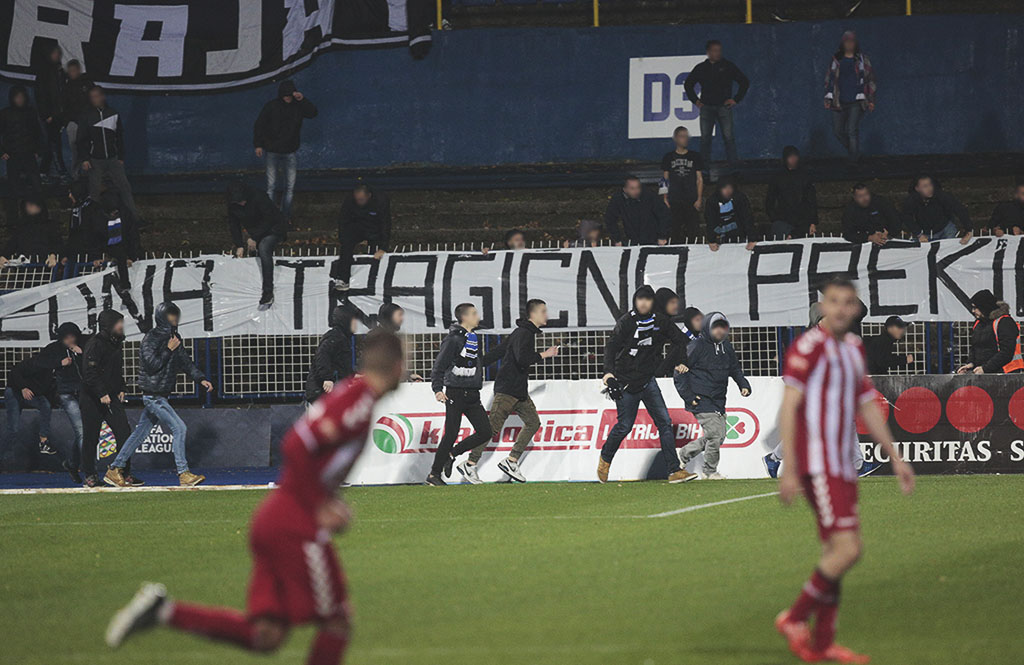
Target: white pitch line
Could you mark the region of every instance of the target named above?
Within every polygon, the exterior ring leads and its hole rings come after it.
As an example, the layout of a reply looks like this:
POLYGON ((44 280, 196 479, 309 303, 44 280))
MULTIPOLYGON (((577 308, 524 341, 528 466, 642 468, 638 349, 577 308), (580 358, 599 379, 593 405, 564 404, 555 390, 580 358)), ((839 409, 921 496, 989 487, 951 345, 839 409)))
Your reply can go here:
POLYGON ((652 514, 644 516, 646 518, 658 518, 667 517, 713 507, 740 502, 777 495, 778 491, 741 497, 690 506, 666 512, 652 514))
POLYGON ((82 487, 28 488, 0 489, 0 495, 30 495, 53 494, 79 494, 125 492, 133 493, 140 492, 175 492, 208 491, 263 490, 270 489, 264 484, 239 484, 237 485, 201 485, 190 487, 154 485, 141 487, 119 487, 105 486, 92 488, 82 487))

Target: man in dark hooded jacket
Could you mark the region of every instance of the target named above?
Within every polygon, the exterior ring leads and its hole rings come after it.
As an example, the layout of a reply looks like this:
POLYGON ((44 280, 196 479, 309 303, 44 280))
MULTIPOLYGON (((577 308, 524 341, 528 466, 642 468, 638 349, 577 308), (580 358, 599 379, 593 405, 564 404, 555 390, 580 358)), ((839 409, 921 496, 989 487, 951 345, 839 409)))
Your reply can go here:
POLYGON ((280 81, 277 97, 267 102, 263 107, 255 123, 253 143, 256 155, 265 159, 266 192, 269 199, 274 200, 278 171, 283 170, 285 188, 280 208, 286 218, 290 216, 297 170, 296 154, 300 146, 301 130, 304 119, 310 119, 319 115, 316 106, 299 91, 291 79, 280 81))
POLYGON ((30 259, 42 262, 48 267, 55 267, 58 256, 63 249, 59 225, 50 218, 41 198, 33 195, 25 199, 22 206, 22 213, 16 221, 12 222, 8 230, 9 236, 7 246, 0 257, 0 268, 6 263, 6 259, 12 259, 22 255, 30 259))
POLYGON ((895 354, 896 343, 904 338, 907 328, 907 323, 898 316, 893 315, 887 318, 882 331, 877 335, 870 336, 863 339, 867 363, 868 374, 887 374, 893 369, 902 369, 915 362, 912 354, 895 354))
POLYGON ((973 295, 971 299, 972 312, 976 319, 972 329, 969 362, 956 370, 958 374, 972 373, 977 374, 1005 374, 1021 372, 1024 368, 1024 359, 1021 352, 1019 326, 1010 315, 1007 303, 1000 301, 988 290, 981 290, 973 295))
POLYGON ((273 283, 273 253, 276 246, 287 238, 287 222, 285 218, 265 193, 243 182, 234 182, 228 186, 228 225, 235 248, 235 257, 243 258, 247 247, 251 256, 254 252, 259 259, 262 278, 262 294, 259 304, 261 310, 268 309, 274 302, 273 283), (248 241, 243 241, 243 228, 249 236, 248 241))
POLYGON ((393 333, 399 333, 404 322, 404 309, 400 306, 394 303, 385 303, 379 308, 376 321, 378 327, 393 333))
POLYGON ((755 231, 752 209, 748 198, 731 179, 722 178, 716 185, 705 206, 705 218, 707 225, 708 242, 712 251, 717 251, 721 244, 738 242, 747 243, 749 250, 753 245, 752 239, 755 231))
POLYGON ((8 199, 6 212, 8 220, 16 218, 20 201, 27 196, 38 194, 42 187, 38 169, 37 157, 44 147, 36 110, 30 106, 26 87, 19 85, 12 85, 8 92, 9 106, 0 111, 0 157, 6 165, 8 199))
POLYGON ((686 363, 686 351, 688 344, 698 337, 702 325, 703 315, 699 309, 694 307, 686 307, 681 314, 679 309, 680 303, 678 296, 673 290, 664 287, 657 290, 655 296, 655 311, 664 315, 681 330, 684 336, 683 344, 673 347, 674 353, 666 356, 658 368, 657 377, 672 377, 678 365, 686 363))
POLYGON ((305 399, 308 404, 312 404, 324 394, 332 391, 335 384, 353 374, 353 338, 357 320, 352 309, 346 305, 338 305, 332 311, 330 317, 330 329, 322 336, 315 353, 305 384, 305 399))
POLYGON ((682 332, 666 315, 655 311, 655 290, 645 284, 634 293, 632 309, 619 318, 606 344, 604 359, 605 374, 603 380, 609 394, 616 402, 617 420, 601 450, 597 474, 600 483, 607 482, 611 462, 623 440, 632 429, 641 401, 658 428, 662 453, 671 483, 686 482, 696 476, 680 469, 671 419, 655 377, 664 358, 662 352, 665 344, 670 344, 667 357, 676 357, 680 347, 686 343, 682 332))
POLYGON ((361 242, 367 242, 375 260, 380 260, 388 249, 392 224, 389 198, 384 193, 375 191, 364 184, 360 184, 347 196, 342 205, 338 226, 339 258, 332 267, 332 276, 336 281, 336 289, 340 291, 348 291, 355 249, 361 242))
POLYGON ((703 431, 703 436, 684 446, 680 452, 680 463, 683 467, 700 452, 704 452, 703 472, 707 479, 721 479, 717 471, 721 446, 727 432, 727 424, 725 414, 729 378, 735 381, 744 397, 751 393, 751 387, 744 375, 733 347, 728 340, 729 322, 721 312, 710 312, 705 317, 701 336, 688 347, 688 372, 677 374, 675 378, 676 389, 686 405, 687 410, 694 414, 703 431))
MULTIPOLYGON (((90 338, 83 351, 83 369, 82 386, 79 397, 83 426, 82 469, 85 476, 85 487, 101 486, 102 482, 97 475, 96 464, 97 450, 102 422, 106 422, 113 434, 118 448, 125 445, 131 432, 124 405, 126 384, 123 374, 123 344, 125 337, 123 314, 115 310, 103 310, 98 316, 98 331, 90 338)), ((123 478, 131 485, 142 485, 141 481, 133 477, 126 467, 123 478)))
POLYGON ((69 232, 61 259, 62 264, 72 261, 84 262, 101 261, 107 250, 107 242, 109 238, 107 231, 107 219, 100 203, 90 198, 87 183, 77 179, 69 185, 68 198, 70 210, 69 232))
POLYGON ((53 45, 48 50, 45 57, 36 69, 35 97, 39 115, 45 129, 47 148, 43 153, 39 168, 42 175, 49 175, 51 164, 55 161, 59 177, 64 177, 68 175, 64 160, 61 133, 66 122, 65 95, 64 91, 67 83, 67 75, 64 70, 62 61, 63 53, 59 45, 53 45))
POLYGON ((107 470, 104 480, 108 485, 120 487, 130 486, 124 477, 123 470, 138 447, 158 424, 168 428, 172 436, 172 449, 180 486, 191 487, 199 484, 206 478, 189 470, 186 455, 187 426, 170 404, 168 398, 174 390, 178 375, 183 371, 210 393, 214 388, 190 357, 177 330, 180 319, 180 310, 173 302, 164 302, 157 306, 154 313, 155 325, 144 337, 140 347, 138 384, 143 394, 143 410, 136 427, 107 470))
POLYGON ((784 147, 781 167, 772 177, 768 185, 765 201, 765 209, 771 224, 771 235, 776 238, 802 238, 815 233, 818 220, 816 191, 815 186, 807 171, 802 164, 799 150, 794 145, 784 147))

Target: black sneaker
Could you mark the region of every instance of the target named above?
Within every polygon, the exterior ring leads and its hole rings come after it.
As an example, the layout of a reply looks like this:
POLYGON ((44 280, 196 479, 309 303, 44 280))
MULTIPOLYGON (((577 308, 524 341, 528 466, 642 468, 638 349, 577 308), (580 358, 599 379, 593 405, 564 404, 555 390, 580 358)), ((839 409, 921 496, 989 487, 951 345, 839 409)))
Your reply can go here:
POLYGON ((73 468, 68 461, 64 461, 62 464, 63 469, 70 475, 71 479, 74 484, 82 484, 83 480, 77 468, 73 468))
POLYGON ((446 486, 447 484, 439 475, 429 474, 425 481, 425 485, 436 486, 446 486))
POLYGON ((450 478, 452 474, 455 458, 450 455, 444 466, 443 471, 445 478, 450 478))
POLYGON ((167 601, 167 593, 163 584, 145 583, 126 606, 117 612, 111 620, 105 634, 105 642, 112 648, 118 648, 131 634, 157 626, 159 619, 159 612, 167 601))
POLYGON ((271 295, 264 295, 260 300, 258 308, 259 311, 265 311, 269 309, 273 305, 274 301, 274 297, 271 293, 271 295))
POLYGON ((49 442, 40 441, 38 447, 40 454, 49 455, 53 455, 58 454, 56 450, 47 443, 49 442))
POLYGON ((82 485, 87 488, 95 488, 104 486, 104 482, 100 479, 98 475, 94 473, 86 476, 82 485))
POLYGON ((123 476, 124 480, 131 486, 135 487, 139 487, 145 485, 145 482, 137 477, 130 473, 125 473, 123 476))

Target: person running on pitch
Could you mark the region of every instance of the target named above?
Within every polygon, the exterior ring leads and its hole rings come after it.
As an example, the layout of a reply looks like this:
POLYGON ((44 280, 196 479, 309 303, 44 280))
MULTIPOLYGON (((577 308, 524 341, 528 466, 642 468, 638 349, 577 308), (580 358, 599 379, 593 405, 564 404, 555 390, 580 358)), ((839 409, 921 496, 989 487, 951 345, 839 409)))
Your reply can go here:
MULTIPOLYGON (((519 467, 519 461, 541 424, 536 406, 529 395, 528 384, 531 366, 558 354, 559 346, 552 346, 540 353, 535 350, 535 340, 548 321, 547 306, 543 300, 532 299, 527 302, 524 318, 519 321, 516 330, 509 335, 496 351, 503 351, 502 362, 494 383, 494 395, 489 416, 489 424, 492 432, 500 432, 510 413, 516 413, 522 419, 523 425, 508 456, 498 463, 498 468, 517 482, 527 482, 519 467)), ((473 485, 484 482, 479 478, 477 465, 487 446, 486 441, 472 450, 468 459, 457 466, 458 471, 473 485)))

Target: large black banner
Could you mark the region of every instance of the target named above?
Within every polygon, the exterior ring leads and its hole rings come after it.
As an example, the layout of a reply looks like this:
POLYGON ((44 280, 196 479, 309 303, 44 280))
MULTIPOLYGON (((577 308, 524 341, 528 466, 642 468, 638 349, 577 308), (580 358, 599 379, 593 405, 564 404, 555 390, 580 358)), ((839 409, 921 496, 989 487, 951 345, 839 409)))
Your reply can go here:
MULTIPOLYGON (((965 375, 873 377, 876 387, 884 398, 878 403, 886 411, 896 446, 903 458, 913 465, 917 473, 1024 473, 1024 375, 990 376, 969 374, 965 375)), ((867 461, 887 461, 865 435, 861 434, 867 461)))
POLYGON ((57 43, 64 49, 65 59, 79 59, 92 79, 110 88, 144 92, 180 92, 221 90, 254 84, 284 75, 309 63, 317 54, 329 49, 408 46, 414 57, 423 57, 429 49, 434 0, 134 0, 130 3, 107 0, 0 0, 0 77, 17 80, 34 80, 34 68, 45 50, 57 43))

